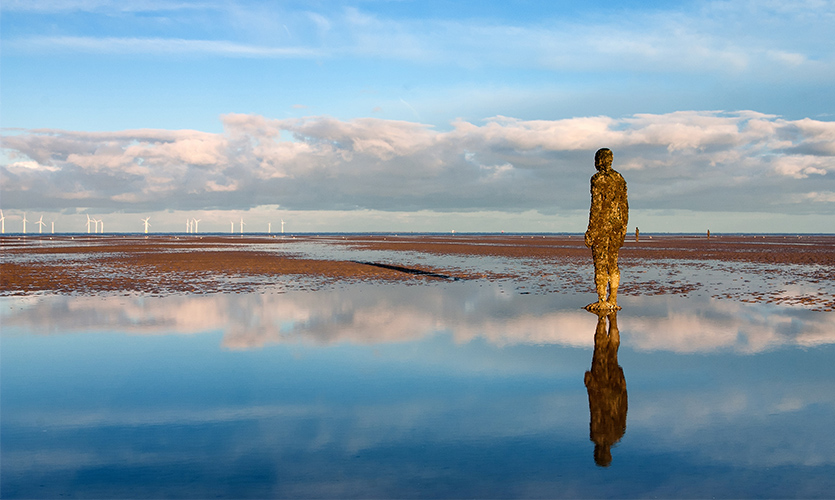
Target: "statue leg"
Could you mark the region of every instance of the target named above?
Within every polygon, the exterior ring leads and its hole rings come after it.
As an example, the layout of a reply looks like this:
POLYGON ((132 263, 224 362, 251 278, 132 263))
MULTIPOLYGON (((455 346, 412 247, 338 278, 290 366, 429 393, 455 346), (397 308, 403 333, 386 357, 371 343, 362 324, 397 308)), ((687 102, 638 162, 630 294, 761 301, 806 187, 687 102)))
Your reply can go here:
POLYGON ((617 310, 621 309, 617 304, 617 294, 620 278, 619 268, 617 262, 617 250, 613 250, 609 256, 610 260, 609 265, 609 288, 610 286, 609 295, 607 302, 611 309, 615 309, 617 310))
POLYGON ((617 304, 617 294, 620 278, 620 273, 615 273, 610 276, 610 292, 608 297, 607 302, 613 309, 621 309, 617 304))
POLYGON ((604 304, 607 302, 607 290, 610 278, 611 277, 602 270, 600 270, 595 273, 595 285, 599 303, 604 304))
POLYGON ((594 281, 596 290, 598 297, 598 302, 589 304, 584 308, 590 311, 597 311, 604 310, 609 308, 606 297, 609 280, 610 279, 607 267, 606 248, 602 245, 594 245, 592 249, 594 264, 594 281))

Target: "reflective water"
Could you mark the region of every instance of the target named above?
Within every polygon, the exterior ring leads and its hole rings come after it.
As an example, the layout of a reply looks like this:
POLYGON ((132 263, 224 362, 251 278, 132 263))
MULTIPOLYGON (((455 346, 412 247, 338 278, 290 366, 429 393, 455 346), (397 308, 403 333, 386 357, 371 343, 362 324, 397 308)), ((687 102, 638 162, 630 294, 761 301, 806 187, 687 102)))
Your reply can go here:
POLYGON ((472 281, 413 286, 357 284, 328 290, 205 295, 80 297, 52 296, 0 299, 2 379, 2 497, 189 497, 193 498, 338 497, 504 498, 509 497, 833 497, 835 488, 835 314, 698 296, 623 297, 617 317, 601 318, 580 309, 588 300, 588 294, 524 294, 507 284, 472 281))

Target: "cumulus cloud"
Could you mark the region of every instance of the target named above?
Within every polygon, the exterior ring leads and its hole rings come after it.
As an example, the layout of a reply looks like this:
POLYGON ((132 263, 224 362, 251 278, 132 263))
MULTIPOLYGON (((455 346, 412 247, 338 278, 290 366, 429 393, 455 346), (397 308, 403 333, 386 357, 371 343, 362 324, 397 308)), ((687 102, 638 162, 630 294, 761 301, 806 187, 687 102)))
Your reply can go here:
POLYGON ((619 118, 602 116, 552 120, 522 120, 499 115, 479 123, 457 120, 444 132, 422 123, 368 118, 345 121, 326 116, 280 119, 241 114, 223 115, 223 133, 210 133, 191 130, 130 130, 111 132, 84 132, 44 129, 9 131, 3 138, 5 162, 0 167, 4 208, 72 209, 80 205, 108 210, 237 209, 277 203, 288 209, 342 210, 346 209, 468 211, 578 210, 587 206, 587 187, 595 149, 606 146, 615 150, 615 167, 625 173, 635 208, 741 211, 834 211, 829 197, 811 194, 835 192, 835 123, 810 119, 790 120, 754 112, 689 111, 657 115, 642 114, 619 118))
POLYGON ((818 203, 835 203, 835 192, 830 191, 828 192, 811 192, 800 195, 793 200, 797 203, 805 203, 809 202, 818 203))

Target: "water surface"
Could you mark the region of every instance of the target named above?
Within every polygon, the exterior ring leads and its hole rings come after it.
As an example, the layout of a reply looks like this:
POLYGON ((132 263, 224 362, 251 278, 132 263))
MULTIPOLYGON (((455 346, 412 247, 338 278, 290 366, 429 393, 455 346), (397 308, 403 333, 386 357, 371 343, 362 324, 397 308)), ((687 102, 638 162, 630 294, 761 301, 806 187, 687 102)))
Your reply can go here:
POLYGON ((0 299, 2 327, 2 497, 186 497, 190 498, 339 497, 497 498, 502 497, 831 497, 835 486, 835 435, 829 431, 835 418, 835 315, 769 304, 750 304, 701 296, 623 297, 617 320, 621 345, 603 380, 616 380, 622 370, 626 411, 625 432, 614 431, 610 463, 604 467, 595 462, 590 410, 601 407, 586 384, 592 368, 599 318, 579 308, 590 299, 586 294, 520 292, 513 284, 472 281, 410 286, 355 284, 314 292, 263 289, 263 293, 205 295, 76 297, 51 295, 0 299))

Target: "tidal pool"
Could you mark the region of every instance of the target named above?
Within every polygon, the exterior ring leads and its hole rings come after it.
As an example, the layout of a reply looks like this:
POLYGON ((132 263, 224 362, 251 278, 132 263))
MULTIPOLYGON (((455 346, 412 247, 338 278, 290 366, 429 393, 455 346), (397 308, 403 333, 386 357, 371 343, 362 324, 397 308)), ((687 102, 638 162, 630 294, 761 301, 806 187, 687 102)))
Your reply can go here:
POLYGON ((774 305, 669 295, 622 297, 616 320, 621 339, 616 359, 600 350, 592 371, 599 317, 579 308, 590 300, 588 294, 523 294, 512 285, 481 280, 417 285, 354 284, 313 292, 263 288, 262 293, 150 296, 37 296, 0 298, 2 380, 0 492, 3 498, 275 498, 735 497, 833 497, 835 485, 835 314, 774 305), (623 380, 620 386, 591 390, 586 372, 600 373, 598 380, 623 380), (610 461, 596 460, 594 440, 611 440, 610 461))

